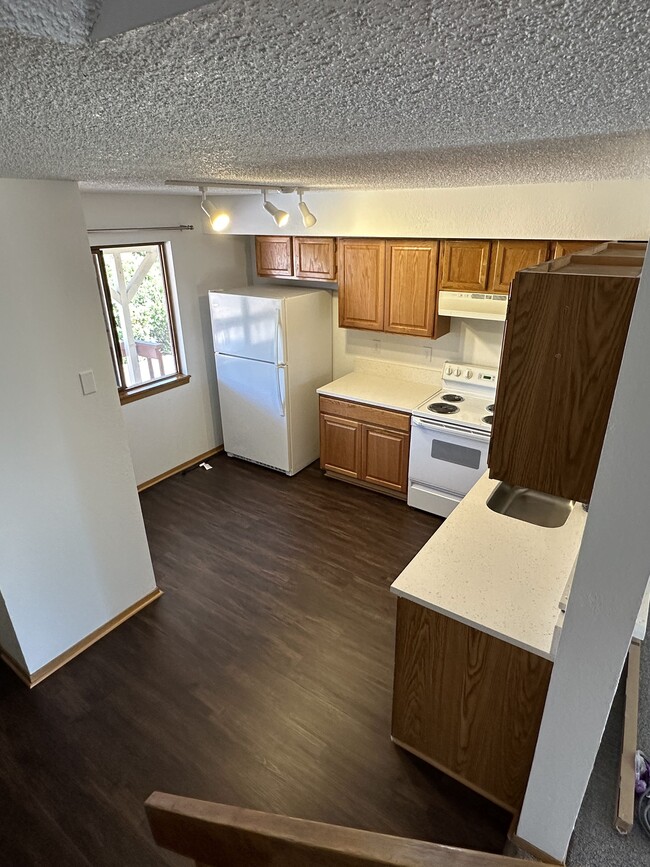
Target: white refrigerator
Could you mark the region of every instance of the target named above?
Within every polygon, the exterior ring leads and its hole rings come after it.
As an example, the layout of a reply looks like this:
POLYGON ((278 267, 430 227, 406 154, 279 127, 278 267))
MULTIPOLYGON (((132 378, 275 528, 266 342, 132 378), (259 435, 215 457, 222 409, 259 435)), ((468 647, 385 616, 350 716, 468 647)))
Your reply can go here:
POLYGON ((332 323, 331 294, 327 291, 273 286, 209 292, 211 319, 225 451, 228 455, 242 458, 293 475, 319 457, 319 417, 317 388, 332 380, 332 323))

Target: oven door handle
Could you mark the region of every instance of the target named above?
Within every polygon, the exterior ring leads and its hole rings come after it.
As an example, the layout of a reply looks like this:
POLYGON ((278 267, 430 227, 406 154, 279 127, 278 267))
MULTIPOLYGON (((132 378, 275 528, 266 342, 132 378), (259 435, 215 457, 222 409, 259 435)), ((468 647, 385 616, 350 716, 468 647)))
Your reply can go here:
POLYGON ((431 422, 420 418, 412 417, 412 425, 415 426, 427 428, 430 430, 437 430, 444 433, 453 434, 469 439, 480 441, 487 441, 490 437, 490 432, 485 432, 472 430, 458 426, 453 426, 447 425, 437 422, 431 422))

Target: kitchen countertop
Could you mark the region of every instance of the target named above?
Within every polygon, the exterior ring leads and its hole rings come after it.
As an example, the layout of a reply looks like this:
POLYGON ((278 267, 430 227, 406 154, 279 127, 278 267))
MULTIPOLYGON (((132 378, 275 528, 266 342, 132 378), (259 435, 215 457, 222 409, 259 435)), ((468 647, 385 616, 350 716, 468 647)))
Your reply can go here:
POLYGON ((554 659, 553 636, 559 613, 558 605, 579 550, 587 514, 579 503, 575 506, 563 527, 543 528, 494 512, 486 506, 486 501, 500 482, 489 478, 486 472, 395 581, 391 589, 394 593, 547 659, 554 659))
POLYGON ((359 372, 352 372, 318 389, 318 394, 382 407, 403 412, 411 412, 440 389, 440 382, 432 377, 432 382, 428 385, 391 376, 380 376, 359 372))

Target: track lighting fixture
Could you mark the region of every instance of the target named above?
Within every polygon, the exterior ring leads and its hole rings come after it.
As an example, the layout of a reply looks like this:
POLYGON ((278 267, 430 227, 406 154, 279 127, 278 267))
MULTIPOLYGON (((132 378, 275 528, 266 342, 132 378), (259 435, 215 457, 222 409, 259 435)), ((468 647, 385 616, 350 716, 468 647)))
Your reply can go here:
POLYGON ((266 190, 263 190, 263 195, 264 207, 273 218, 278 227, 284 227, 287 223, 289 219, 289 215, 287 212, 280 209, 267 200, 266 190))
POLYGON ((217 232, 224 231, 230 223, 230 216, 224 211, 220 210, 211 202, 207 199, 205 186, 200 189, 202 194, 201 209, 208 218, 212 229, 217 232))
POLYGON ((309 209, 307 205, 303 201, 303 192, 298 190, 299 200, 299 209, 301 213, 304 227, 307 228, 311 228, 316 224, 317 220, 313 213, 309 209))

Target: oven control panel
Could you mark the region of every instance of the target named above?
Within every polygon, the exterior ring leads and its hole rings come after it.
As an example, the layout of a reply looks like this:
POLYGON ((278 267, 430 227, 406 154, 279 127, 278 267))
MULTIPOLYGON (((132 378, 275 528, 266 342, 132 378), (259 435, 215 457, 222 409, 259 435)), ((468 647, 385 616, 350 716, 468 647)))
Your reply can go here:
POLYGON ((496 388, 498 371, 496 368, 482 367, 451 362, 445 362, 443 369, 443 381, 448 383, 459 382, 471 386, 494 389, 496 388))

